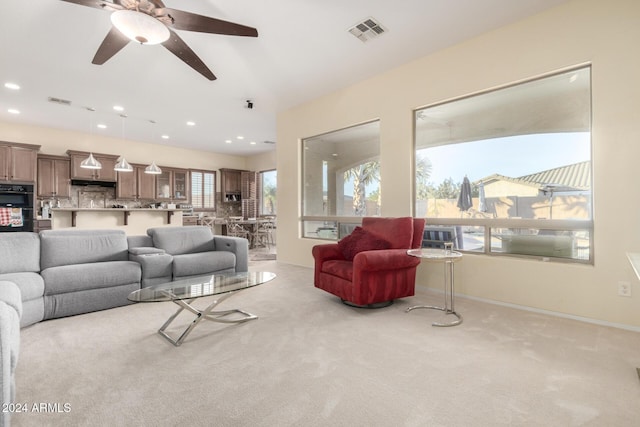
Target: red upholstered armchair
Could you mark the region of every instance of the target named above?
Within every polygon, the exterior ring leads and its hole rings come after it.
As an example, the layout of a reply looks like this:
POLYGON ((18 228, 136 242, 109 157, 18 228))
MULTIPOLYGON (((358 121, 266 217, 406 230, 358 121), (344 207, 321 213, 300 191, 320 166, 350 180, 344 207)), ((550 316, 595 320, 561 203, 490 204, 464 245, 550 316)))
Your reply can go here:
POLYGON ((357 227, 351 234, 337 243, 317 245, 313 247, 312 252, 315 261, 314 286, 337 296, 346 304, 359 307, 381 307, 389 305, 396 299, 414 295, 416 271, 421 259, 406 254, 407 249, 421 247, 425 220, 408 217, 394 218, 364 217, 360 231, 357 227))

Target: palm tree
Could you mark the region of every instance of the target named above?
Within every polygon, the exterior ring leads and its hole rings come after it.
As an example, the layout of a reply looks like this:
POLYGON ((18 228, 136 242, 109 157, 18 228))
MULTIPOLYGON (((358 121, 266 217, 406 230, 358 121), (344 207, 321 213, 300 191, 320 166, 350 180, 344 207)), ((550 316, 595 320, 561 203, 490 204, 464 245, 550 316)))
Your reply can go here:
POLYGON ((366 213, 366 185, 370 184, 375 181, 380 181, 380 177, 379 170, 380 166, 378 161, 372 161, 363 163, 344 172, 344 178, 346 180, 353 179, 354 184, 353 203, 354 211, 356 216, 364 216, 366 213))
POLYGON ((432 172, 433 166, 431 162, 426 156, 418 155, 416 159, 416 195, 418 200, 427 200, 429 195, 429 190, 430 188, 428 182, 432 172))

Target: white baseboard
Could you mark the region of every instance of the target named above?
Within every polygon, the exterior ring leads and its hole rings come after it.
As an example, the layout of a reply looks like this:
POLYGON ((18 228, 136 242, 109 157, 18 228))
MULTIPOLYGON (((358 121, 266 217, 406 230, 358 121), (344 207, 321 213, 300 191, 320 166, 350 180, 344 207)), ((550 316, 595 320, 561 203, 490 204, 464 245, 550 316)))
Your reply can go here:
MULTIPOLYGON (((604 321, 602 320, 579 316, 537 308, 499 301, 456 293, 454 297, 477 301, 531 312, 580 321, 597 325, 611 327, 636 332, 640 332, 640 326, 634 326, 620 323, 604 321)), ((444 291, 428 288, 421 288, 424 290, 435 293, 444 294, 444 291)))

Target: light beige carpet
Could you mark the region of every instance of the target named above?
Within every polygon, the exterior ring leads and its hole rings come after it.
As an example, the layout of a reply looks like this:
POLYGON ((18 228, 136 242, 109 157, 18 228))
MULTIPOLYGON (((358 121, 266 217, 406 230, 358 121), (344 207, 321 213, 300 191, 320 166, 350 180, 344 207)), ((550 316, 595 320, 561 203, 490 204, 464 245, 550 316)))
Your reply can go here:
MULTIPOLYGON (((22 330, 22 347, 17 372, 17 402, 69 404, 70 412, 14 414, 13 426, 484 426, 636 426, 640 424, 640 383, 635 367, 640 366, 640 334, 458 298, 456 307, 464 317, 464 324, 451 328, 435 328, 430 325, 440 313, 428 310, 403 311, 416 303, 439 304, 442 295, 423 293, 375 311, 346 307, 334 297, 312 286, 312 270, 271 261, 251 264, 253 269, 276 271, 278 277, 270 283, 240 292, 219 307, 243 308, 261 317, 257 320, 233 326, 202 322, 179 348, 172 346, 155 332, 176 307, 170 303, 139 304, 79 316, 43 322, 22 330)), ((177 324, 184 325, 190 320, 185 317, 177 324)))

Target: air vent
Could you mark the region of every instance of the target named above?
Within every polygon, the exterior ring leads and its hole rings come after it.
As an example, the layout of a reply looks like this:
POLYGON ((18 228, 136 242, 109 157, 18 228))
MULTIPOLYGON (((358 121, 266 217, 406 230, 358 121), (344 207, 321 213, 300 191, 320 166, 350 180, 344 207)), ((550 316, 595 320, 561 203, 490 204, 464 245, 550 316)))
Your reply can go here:
POLYGON ((71 106, 71 101, 54 97, 48 97, 48 101, 54 103, 56 103, 62 105, 71 106))
POLYGON ((274 141, 270 141, 266 140, 262 142, 265 144, 275 145, 277 143, 274 141))
POLYGON ((349 32, 363 42, 366 42, 388 31, 378 22, 372 18, 368 18, 354 26, 348 30, 349 32))

